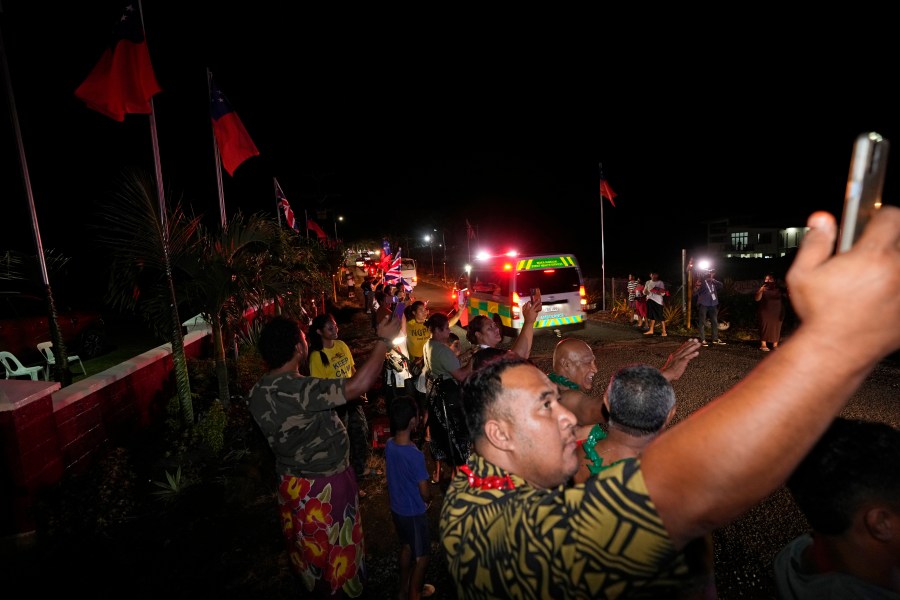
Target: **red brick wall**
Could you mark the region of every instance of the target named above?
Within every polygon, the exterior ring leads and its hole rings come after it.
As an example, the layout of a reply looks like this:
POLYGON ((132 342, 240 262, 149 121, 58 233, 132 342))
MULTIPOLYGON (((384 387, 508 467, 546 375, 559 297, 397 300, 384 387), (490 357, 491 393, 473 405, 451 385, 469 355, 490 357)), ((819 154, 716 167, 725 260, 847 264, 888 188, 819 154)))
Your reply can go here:
MULTIPOLYGON (((20 534, 34 530, 31 507, 40 488, 57 483, 66 472, 81 473, 91 466, 104 449, 163 417, 165 405, 175 393, 173 363, 169 346, 163 345, 122 364, 61 389, 58 383, 14 380, 0 380, 0 508, 0 536, 20 534)), ((185 335, 185 350, 189 358, 207 358, 211 352, 210 335, 204 331, 194 331, 185 335)))

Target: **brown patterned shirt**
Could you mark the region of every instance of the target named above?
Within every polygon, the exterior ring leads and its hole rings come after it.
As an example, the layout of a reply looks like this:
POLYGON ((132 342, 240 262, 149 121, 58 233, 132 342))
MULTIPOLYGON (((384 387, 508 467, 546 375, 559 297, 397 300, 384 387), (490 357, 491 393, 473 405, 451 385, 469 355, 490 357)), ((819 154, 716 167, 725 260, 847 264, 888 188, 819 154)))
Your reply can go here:
POLYGON ((482 489, 470 485, 465 473, 458 473, 447 492, 440 516, 441 543, 446 553, 452 578, 456 580, 458 598, 560 598, 671 597, 671 593, 691 584, 684 555, 675 550, 647 492, 639 461, 630 459, 617 463, 583 484, 546 490, 535 488, 517 476, 508 474, 473 452, 467 464, 476 477, 509 476, 515 484, 515 490, 482 489))

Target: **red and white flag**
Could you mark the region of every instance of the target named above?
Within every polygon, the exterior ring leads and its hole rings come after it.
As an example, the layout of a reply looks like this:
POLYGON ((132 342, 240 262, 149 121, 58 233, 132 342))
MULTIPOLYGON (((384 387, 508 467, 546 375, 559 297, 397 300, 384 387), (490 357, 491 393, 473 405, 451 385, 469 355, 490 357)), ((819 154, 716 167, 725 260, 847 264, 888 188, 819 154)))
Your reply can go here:
POLYGON ((276 200, 279 208, 284 212, 286 223, 292 229, 297 230, 296 218, 276 178, 274 179, 276 200))

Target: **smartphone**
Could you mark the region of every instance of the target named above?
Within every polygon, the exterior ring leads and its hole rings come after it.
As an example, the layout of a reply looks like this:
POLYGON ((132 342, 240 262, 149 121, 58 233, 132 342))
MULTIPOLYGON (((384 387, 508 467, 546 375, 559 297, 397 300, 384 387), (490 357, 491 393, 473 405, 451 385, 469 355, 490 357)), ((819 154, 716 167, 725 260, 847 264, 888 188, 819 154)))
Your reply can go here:
POLYGON ((395 319, 400 319, 404 316, 405 306, 405 302, 397 302, 396 306, 395 306, 393 315, 395 319))
POLYGON ((532 305, 535 305, 541 302, 541 293, 540 288, 531 288, 530 291, 532 305))
POLYGON ((876 210, 880 209, 882 202, 882 192, 885 176, 889 145, 889 141, 876 132, 867 132, 859 135, 854 144, 847 184, 837 247, 837 252, 847 252, 857 239, 876 210))

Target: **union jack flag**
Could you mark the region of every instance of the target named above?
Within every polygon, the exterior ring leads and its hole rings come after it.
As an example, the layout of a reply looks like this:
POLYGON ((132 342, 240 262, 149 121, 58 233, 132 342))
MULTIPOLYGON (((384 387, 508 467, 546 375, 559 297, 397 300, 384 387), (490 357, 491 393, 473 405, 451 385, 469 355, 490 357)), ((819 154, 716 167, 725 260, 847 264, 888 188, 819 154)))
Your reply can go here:
POLYGON ((384 278, 385 283, 393 285, 402 285, 405 291, 411 292, 413 288, 410 283, 403 278, 401 272, 401 253, 402 249, 398 248, 398 251, 389 268, 385 273, 384 278))
POLYGON ((297 230, 297 228, 295 216, 276 178, 274 181, 275 185, 275 194, 280 208, 284 211, 286 223, 291 229, 297 230))

